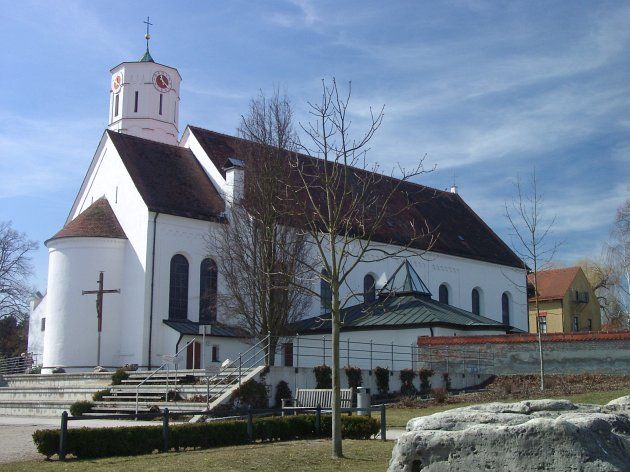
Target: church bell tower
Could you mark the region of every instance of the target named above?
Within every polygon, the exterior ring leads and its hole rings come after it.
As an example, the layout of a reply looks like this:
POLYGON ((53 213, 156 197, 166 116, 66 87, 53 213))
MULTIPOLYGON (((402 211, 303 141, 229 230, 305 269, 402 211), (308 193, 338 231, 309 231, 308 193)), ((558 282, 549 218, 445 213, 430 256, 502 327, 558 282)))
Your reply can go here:
POLYGON ((147 17, 146 51, 142 58, 135 62, 124 62, 110 70, 112 76, 111 83, 108 128, 113 131, 129 134, 173 145, 178 145, 179 92, 181 77, 175 68, 160 64, 154 61, 149 51, 149 28, 151 24, 147 17))

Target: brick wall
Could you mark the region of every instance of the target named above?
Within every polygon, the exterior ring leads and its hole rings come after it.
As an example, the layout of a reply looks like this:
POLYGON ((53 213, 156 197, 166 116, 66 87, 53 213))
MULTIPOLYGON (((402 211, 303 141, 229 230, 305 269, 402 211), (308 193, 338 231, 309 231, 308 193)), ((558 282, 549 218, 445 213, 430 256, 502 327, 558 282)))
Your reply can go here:
MULTIPOLYGON (((450 365, 457 366, 461 357, 466 356, 470 361, 461 363, 464 369, 474 370, 474 357, 478 356, 482 359, 491 359, 490 369, 496 374, 534 374, 539 372, 539 356, 538 337, 534 334, 514 335, 447 337, 418 337, 418 343, 421 362, 445 365, 448 359, 450 365)), ((586 373, 630 374, 630 331, 624 332, 594 333, 560 333, 543 335, 542 343, 545 371, 549 373, 563 373, 567 374, 586 373)))

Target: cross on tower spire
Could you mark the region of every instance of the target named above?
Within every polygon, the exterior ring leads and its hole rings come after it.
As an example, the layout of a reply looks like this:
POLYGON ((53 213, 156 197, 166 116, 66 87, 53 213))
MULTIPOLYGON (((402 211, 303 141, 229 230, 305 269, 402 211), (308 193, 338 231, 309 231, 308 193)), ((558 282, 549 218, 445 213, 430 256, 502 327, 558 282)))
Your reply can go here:
POLYGON ((146 51, 144 55, 140 60, 140 62, 154 62, 153 58, 151 56, 149 50, 149 41, 151 37, 150 34, 150 26, 154 25, 150 22, 150 18, 148 15, 146 21, 142 22, 146 24, 146 32, 145 36, 146 44, 146 51))

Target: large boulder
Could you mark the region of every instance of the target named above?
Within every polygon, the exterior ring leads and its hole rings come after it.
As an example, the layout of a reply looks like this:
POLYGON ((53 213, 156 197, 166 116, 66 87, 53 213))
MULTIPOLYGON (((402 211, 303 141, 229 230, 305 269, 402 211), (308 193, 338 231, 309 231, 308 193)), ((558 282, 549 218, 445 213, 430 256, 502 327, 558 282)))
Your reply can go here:
POLYGON ((412 472, 496 470, 538 470, 599 472, 616 471, 630 471, 630 397, 622 397, 606 406, 575 404, 566 400, 536 400, 512 403, 494 403, 465 407, 410 420, 407 425, 407 432, 398 439, 393 451, 388 471, 412 472))

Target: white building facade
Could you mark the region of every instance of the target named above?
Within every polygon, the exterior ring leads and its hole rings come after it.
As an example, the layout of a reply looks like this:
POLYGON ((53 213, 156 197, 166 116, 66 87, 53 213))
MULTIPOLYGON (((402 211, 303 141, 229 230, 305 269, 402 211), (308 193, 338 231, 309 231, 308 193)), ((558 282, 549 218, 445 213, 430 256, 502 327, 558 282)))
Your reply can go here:
MULTIPOLYGON (((178 140, 180 74, 175 68, 155 63, 147 54, 142 61, 123 63, 111 70, 109 126, 101 138, 63 228, 45 243, 49 251, 48 290, 31 319, 28 349, 41 351, 44 373, 56 368, 87 370, 96 366, 98 330, 94 295, 84 295, 82 291, 95 290, 99 272, 104 272, 105 288, 121 292, 104 294, 100 355, 101 365, 110 368, 136 363, 142 368, 156 368, 194 337, 200 341, 195 354, 181 361, 191 368, 235 357, 250 344, 241 331, 231 326, 231 320, 204 302, 208 293, 225 294, 224 282, 216 267, 217 254, 212 254, 207 240, 227 222, 225 215, 226 202, 243 190, 243 171, 237 166, 226 168, 225 159, 234 157, 236 138, 188 125, 178 140)), ((499 322, 507 320, 514 329, 527 331, 526 269, 508 247, 467 207, 459 195, 436 191, 439 197, 477 223, 472 240, 453 250, 439 246, 421 256, 411 253, 407 259, 435 297, 448 291, 448 305, 476 312, 499 322), (482 249, 468 253, 466 248, 476 244, 482 249)), ((371 275, 380 289, 400 264, 401 258, 376 262, 362 262, 347 280, 353 292, 362 293, 365 275, 371 275)), ((346 334, 357 340, 413 344, 420 335, 432 335, 430 328, 391 330, 346 334)), ((458 329, 436 328, 433 335, 458 334, 458 329)), ((320 301, 314 299, 308 317, 320 314, 320 301)))

